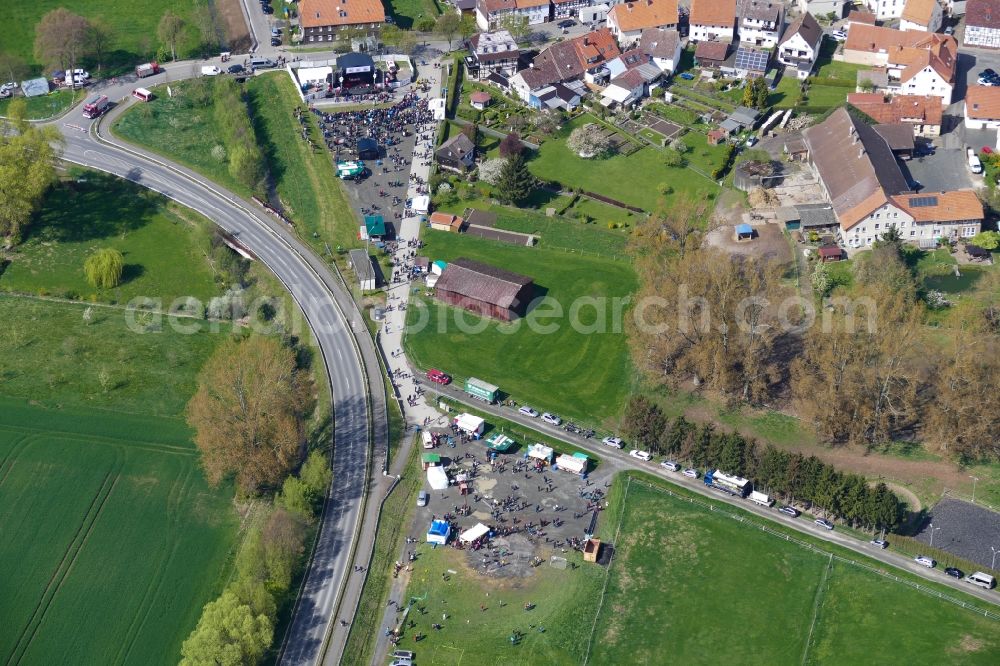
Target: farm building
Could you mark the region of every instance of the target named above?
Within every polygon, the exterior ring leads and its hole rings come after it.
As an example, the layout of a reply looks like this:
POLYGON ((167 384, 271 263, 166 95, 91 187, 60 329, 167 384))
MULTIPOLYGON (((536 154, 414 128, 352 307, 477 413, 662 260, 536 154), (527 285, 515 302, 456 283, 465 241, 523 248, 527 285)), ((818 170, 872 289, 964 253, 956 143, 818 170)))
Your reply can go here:
POLYGON ((531 278, 464 258, 449 262, 436 286, 435 296, 440 300, 451 305, 462 308, 482 316, 506 321, 510 321, 523 313, 533 294, 533 282, 531 278))

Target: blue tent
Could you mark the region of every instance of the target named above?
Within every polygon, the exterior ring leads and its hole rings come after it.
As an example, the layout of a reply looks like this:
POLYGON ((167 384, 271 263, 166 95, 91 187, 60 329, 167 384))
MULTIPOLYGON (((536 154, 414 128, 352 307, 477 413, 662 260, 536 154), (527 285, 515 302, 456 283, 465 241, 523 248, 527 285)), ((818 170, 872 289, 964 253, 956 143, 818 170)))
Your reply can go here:
POLYGON ((748 224, 742 223, 736 225, 735 230, 737 239, 742 239, 744 238, 749 239, 753 237, 753 228, 748 224))

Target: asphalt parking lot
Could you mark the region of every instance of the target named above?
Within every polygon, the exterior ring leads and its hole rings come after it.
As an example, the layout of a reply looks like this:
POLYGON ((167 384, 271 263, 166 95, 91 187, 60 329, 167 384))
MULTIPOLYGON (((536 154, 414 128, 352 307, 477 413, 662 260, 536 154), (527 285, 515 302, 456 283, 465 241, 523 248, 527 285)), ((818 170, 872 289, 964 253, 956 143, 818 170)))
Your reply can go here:
POLYGON ((933 156, 917 157, 903 163, 905 170, 909 171, 911 178, 922 184, 921 192, 936 192, 966 189, 973 187, 972 181, 966 162, 965 151, 960 148, 949 149, 943 148, 938 148, 933 156))

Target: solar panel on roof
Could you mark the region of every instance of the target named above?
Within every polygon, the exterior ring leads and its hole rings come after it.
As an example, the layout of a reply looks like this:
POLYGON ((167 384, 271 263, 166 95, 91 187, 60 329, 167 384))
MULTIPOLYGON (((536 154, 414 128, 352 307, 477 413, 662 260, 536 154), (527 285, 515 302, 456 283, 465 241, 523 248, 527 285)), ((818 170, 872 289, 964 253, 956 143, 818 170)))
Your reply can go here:
POLYGON ((938 196, 923 196, 921 197, 911 197, 909 200, 909 206, 913 208, 920 207, 930 207, 938 205, 938 196))
POLYGON ((765 71, 769 57, 769 52, 763 51, 758 51, 740 48, 737 52, 735 62, 736 68, 752 71, 765 71))

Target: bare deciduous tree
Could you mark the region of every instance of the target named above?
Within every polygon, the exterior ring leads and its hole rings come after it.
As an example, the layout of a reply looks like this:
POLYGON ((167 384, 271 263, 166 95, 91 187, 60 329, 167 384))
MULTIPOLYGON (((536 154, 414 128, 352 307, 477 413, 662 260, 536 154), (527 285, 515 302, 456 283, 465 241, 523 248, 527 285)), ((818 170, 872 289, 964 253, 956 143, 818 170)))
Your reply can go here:
POLYGON ((67 70, 67 80, 73 88, 77 87, 74 77, 70 72, 75 69, 80 59, 86 51, 90 34, 90 24, 86 19, 63 8, 58 8, 45 14, 37 25, 34 47, 36 58, 53 69, 67 70))

